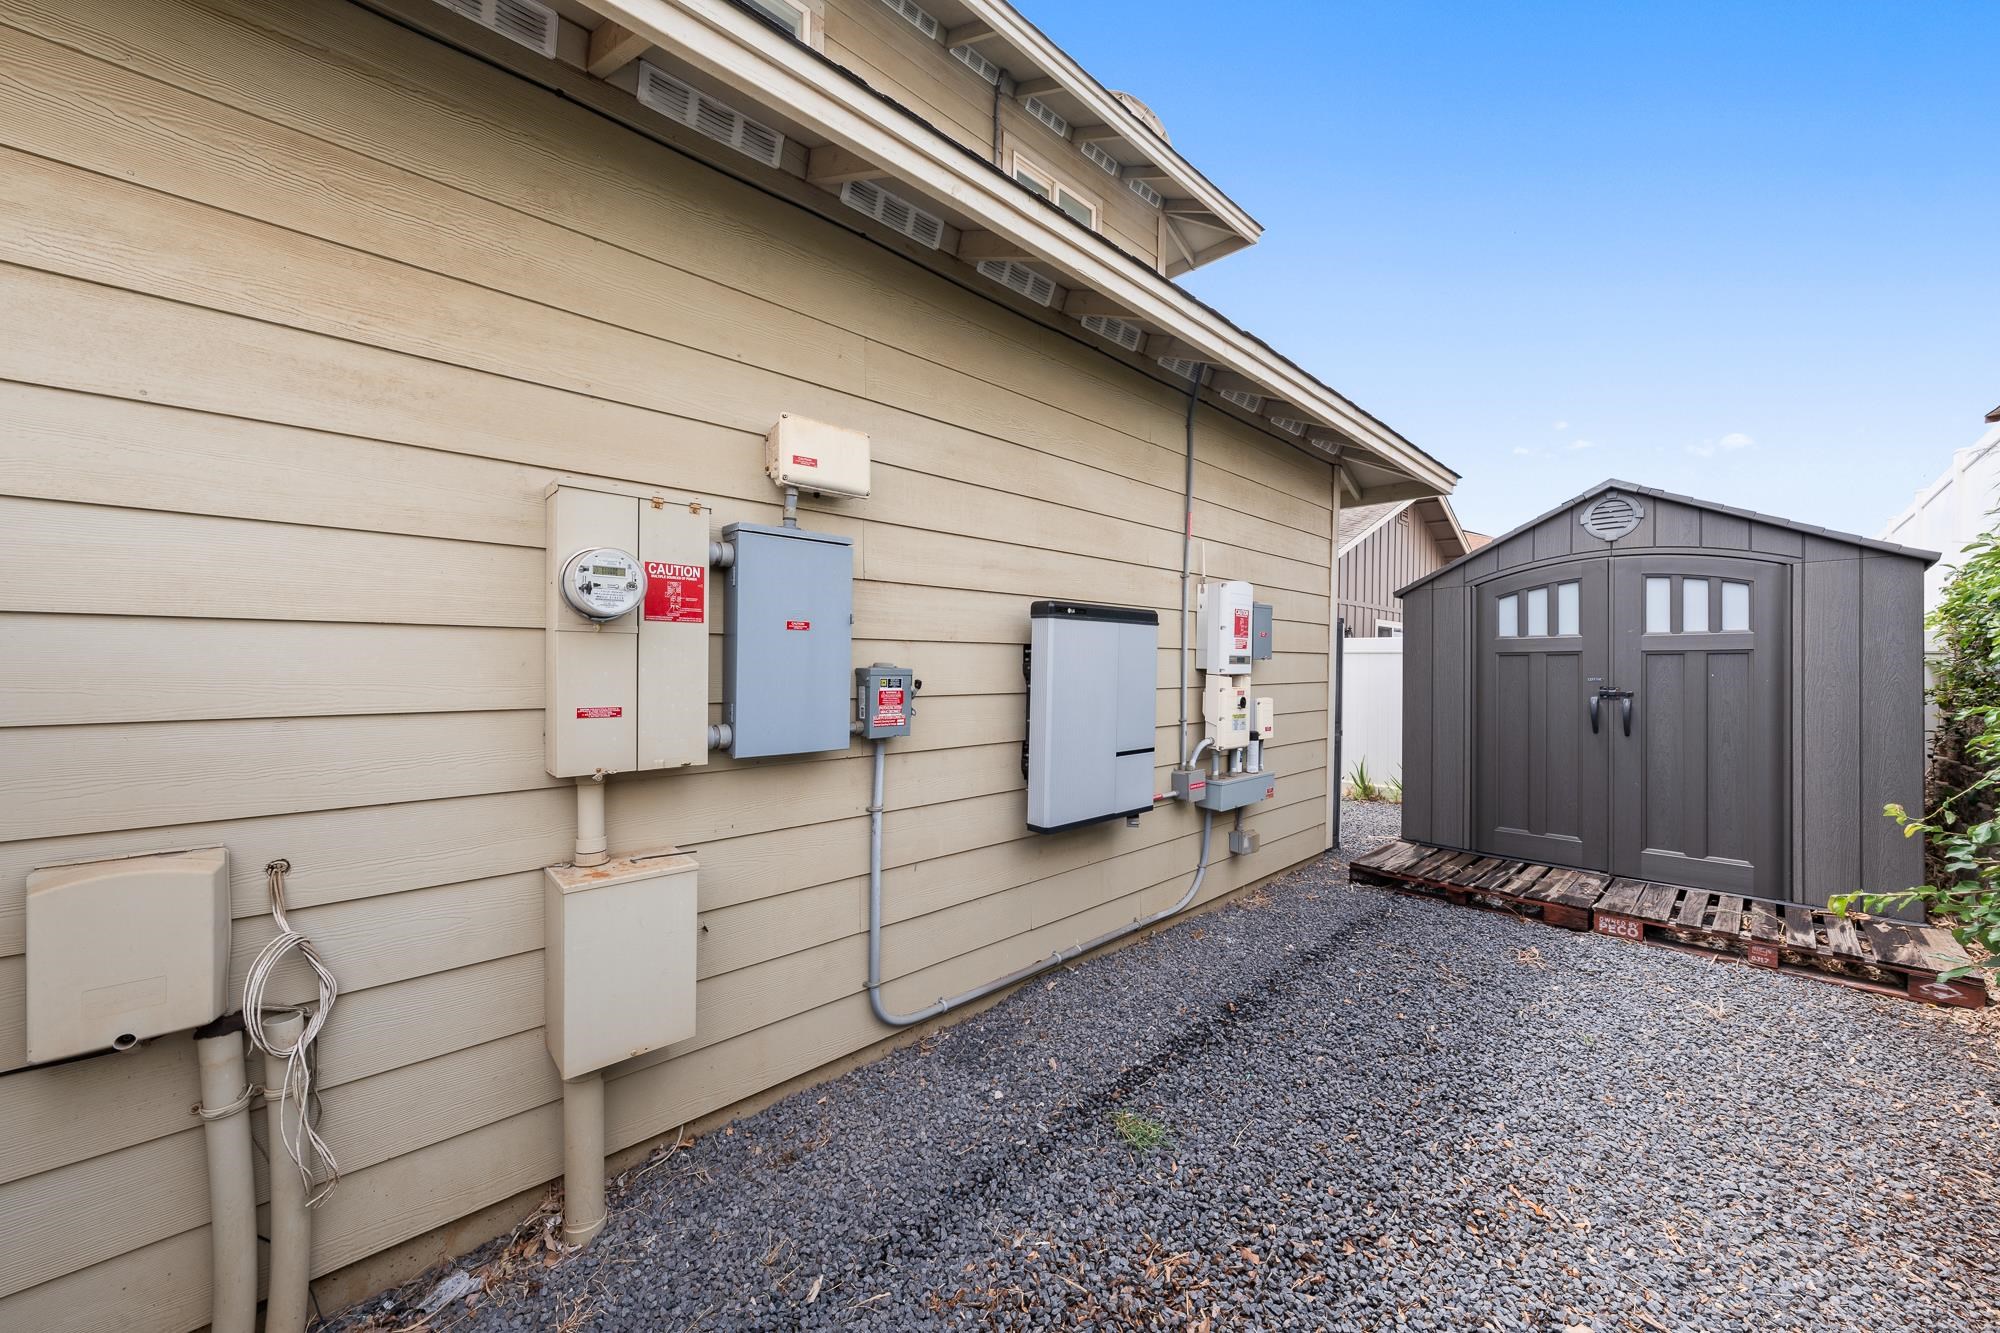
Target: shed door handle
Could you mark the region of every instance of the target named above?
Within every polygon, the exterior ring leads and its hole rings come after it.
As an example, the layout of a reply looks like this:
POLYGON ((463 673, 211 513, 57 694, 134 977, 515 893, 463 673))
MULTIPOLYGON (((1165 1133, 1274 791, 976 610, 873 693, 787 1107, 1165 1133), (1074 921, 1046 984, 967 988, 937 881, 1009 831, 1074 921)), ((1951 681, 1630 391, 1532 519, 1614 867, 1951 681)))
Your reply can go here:
POLYGON ((1601 698, 1599 694, 1593 693, 1588 700, 1588 705, 1591 728, 1593 734, 1597 734, 1600 729, 1600 712, 1601 698))
POLYGON ((1630 737, 1632 733, 1633 703, 1633 694, 1628 691, 1621 693, 1620 700, 1622 717, 1623 733, 1626 737, 1630 737))

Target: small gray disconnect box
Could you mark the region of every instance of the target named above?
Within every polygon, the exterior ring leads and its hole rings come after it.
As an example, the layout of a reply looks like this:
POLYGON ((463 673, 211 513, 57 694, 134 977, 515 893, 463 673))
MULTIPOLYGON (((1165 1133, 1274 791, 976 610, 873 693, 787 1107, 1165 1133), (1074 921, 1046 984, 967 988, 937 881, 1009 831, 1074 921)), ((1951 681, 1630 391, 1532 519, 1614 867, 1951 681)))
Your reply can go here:
POLYGON ((846 749, 850 741, 853 555, 851 538, 790 528, 735 523, 724 528, 722 538, 735 548, 725 591, 724 719, 731 728, 730 756, 740 758, 846 749))
POLYGON ((855 719, 860 737, 868 741, 910 735, 917 685, 912 669, 879 662, 870 666, 855 668, 855 719))
POLYGON ((1253 604, 1252 660, 1270 660, 1273 652, 1273 605, 1259 602, 1253 604))
POLYGON ((1047 833, 1143 812, 1152 807, 1158 638, 1158 614, 1149 610, 1061 601, 1037 601, 1031 606, 1031 639, 1028 659, 1027 826, 1033 831, 1047 833))

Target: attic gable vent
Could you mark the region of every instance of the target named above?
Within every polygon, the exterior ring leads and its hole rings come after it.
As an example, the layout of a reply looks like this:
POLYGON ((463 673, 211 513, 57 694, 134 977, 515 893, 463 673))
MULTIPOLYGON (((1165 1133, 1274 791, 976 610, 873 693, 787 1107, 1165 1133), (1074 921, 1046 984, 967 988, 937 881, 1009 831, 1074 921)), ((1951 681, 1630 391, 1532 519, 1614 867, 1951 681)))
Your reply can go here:
POLYGON ((1000 68, 976 48, 968 44, 950 48, 952 56, 971 69, 991 84, 998 84, 1001 74, 1000 68))
POLYGON ((1268 419, 1273 426, 1295 436, 1302 436, 1306 433, 1309 423, 1303 420, 1279 416, 1272 416, 1268 419))
POLYGON ((1080 321, 1086 329, 1131 351, 1139 351, 1144 336, 1142 328, 1137 323, 1101 315, 1087 315, 1080 317, 1080 321))
POLYGON ((783 135, 644 61, 640 61, 636 96, 647 107, 770 166, 780 166, 784 142, 783 135))
POLYGON ((884 0, 888 7, 899 14, 908 22, 931 39, 936 40, 940 37, 941 29, 938 20, 911 0, 884 0))
POLYGON ((534 0, 438 0, 447 8, 546 57, 555 57, 558 29, 558 17, 554 10, 534 0))
POLYGON ((1027 112, 1060 137, 1069 138, 1070 126, 1066 119, 1038 97, 1031 96, 1026 99, 1024 106, 1027 112))
POLYGON ((1097 165, 1108 174, 1117 176, 1122 168, 1119 161, 1095 142, 1085 141, 1078 145, 1083 156, 1097 165))
POLYGON ((1185 379, 1198 380, 1204 367, 1204 363, 1187 358, 1162 357, 1158 358, 1159 364, 1171 372, 1185 379))
POLYGON ((988 259, 980 262, 976 268, 980 274, 1044 306, 1052 305, 1056 292, 1056 285, 1051 279, 1016 261, 988 259))
POLYGON ((873 218, 894 230, 933 249, 940 248, 945 228, 942 220, 868 181, 856 179, 844 183, 840 196, 843 203, 873 218))
POLYGON ((1163 196, 1152 185, 1145 181, 1137 179, 1132 179, 1127 182, 1130 190, 1152 207, 1159 208, 1163 203, 1163 196))
POLYGON ((1264 400, 1262 396, 1240 390, 1224 389, 1219 391, 1219 396, 1253 414, 1261 410, 1264 400))
POLYGON ((1615 492, 1609 492, 1587 507, 1579 517, 1580 524, 1587 532, 1603 541, 1612 542, 1629 534, 1636 529, 1644 516, 1644 509, 1637 499, 1615 492))

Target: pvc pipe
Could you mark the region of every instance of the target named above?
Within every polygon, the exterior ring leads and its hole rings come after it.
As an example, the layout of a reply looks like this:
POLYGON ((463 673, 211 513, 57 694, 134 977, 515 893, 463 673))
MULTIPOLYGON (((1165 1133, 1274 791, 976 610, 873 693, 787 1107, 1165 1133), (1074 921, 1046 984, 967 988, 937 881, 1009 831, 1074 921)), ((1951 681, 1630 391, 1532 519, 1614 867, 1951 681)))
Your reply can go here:
POLYGON ((1213 813, 1204 809, 1199 857, 1193 878, 1185 893, 1172 906, 1095 937, 956 996, 942 998, 911 1014, 896 1014, 888 1010, 881 994, 882 872, 882 821, 885 781, 885 740, 874 741, 870 817, 869 909, 867 987, 872 1010, 879 1021, 894 1028, 914 1025, 1006 988, 1073 959, 1096 948, 1173 917, 1190 905, 1198 894, 1208 869, 1213 813))
POLYGON ((242 1031, 234 1025, 224 1032, 197 1037, 196 1046, 200 1077, 202 1117, 208 1169, 211 1255, 211 1326, 214 1333, 253 1333, 256 1323, 258 1262, 251 1124, 242 1031))
POLYGON ((605 780, 600 776, 579 777, 575 783, 577 801, 576 828, 573 864, 582 867, 601 865, 608 859, 605 820, 605 780))
POLYGON ((604 1090, 602 1072, 594 1072, 563 1083, 564 1185, 563 1240, 575 1248, 589 1243, 605 1224, 608 1215, 605 1200, 604 1090))
MULTIPOLYGON (((287 1081, 287 1060, 267 1054, 264 1058, 264 1084, 267 1090, 267 1153, 271 1196, 269 1274, 264 1333, 303 1333, 308 1320, 311 1234, 305 1179, 287 1156, 284 1145, 291 1136, 285 1123, 288 1100, 282 1093, 287 1081)), ((265 1020, 264 1030, 270 1046, 288 1050, 297 1043, 304 1028, 303 1016, 294 1010, 265 1020)), ((308 1108, 298 1105, 297 1113, 304 1117, 308 1108)))

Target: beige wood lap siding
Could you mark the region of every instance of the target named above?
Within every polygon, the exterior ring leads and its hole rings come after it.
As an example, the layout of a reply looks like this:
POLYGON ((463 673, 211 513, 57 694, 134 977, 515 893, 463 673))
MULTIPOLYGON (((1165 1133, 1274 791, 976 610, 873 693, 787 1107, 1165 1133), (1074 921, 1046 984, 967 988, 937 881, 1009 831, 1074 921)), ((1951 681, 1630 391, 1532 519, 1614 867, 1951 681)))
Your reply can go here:
MULTIPOLYGON (((1019 765, 1027 601, 1048 596, 1135 603, 1161 610, 1161 768, 1172 750, 1183 398, 1173 389, 784 201, 358 6, 64 0, 0 15, 0 295, 10 323, 0 357, 0 1070, 23 1062, 22 876, 35 864, 144 849, 224 843, 232 851, 235 979, 269 933, 260 867, 290 858, 296 922, 326 954, 345 991, 322 1043, 325 1130, 346 1174, 315 1222, 314 1271, 322 1274, 559 1175, 558 1085, 541 1038, 540 867, 568 854, 573 800, 541 761, 541 491, 558 474, 609 477, 707 497, 717 522, 776 519, 759 437, 782 409, 870 430, 877 464, 871 499, 808 509, 803 521, 856 539, 856 658, 910 662, 927 684, 915 734, 889 751, 888 1002, 910 1009, 1171 902, 1194 864, 1198 821, 1186 808, 1053 838, 1025 834, 1019 765), (38 572, 56 547, 86 550, 116 572, 82 612, 38 572)), ((868 758, 847 753, 617 780, 608 801, 614 847, 690 846, 701 859, 700 1029, 694 1039, 616 1070, 607 1095, 611 1145, 634 1144, 882 1039, 863 991, 868 758)), ((191 1042, 168 1037, 129 1055, 0 1077, 0 1328, 182 1330, 206 1322, 206 1203, 191 1042)), ((1318 853, 1325 844, 1329 468, 1217 412, 1202 411, 1196 523, 1212 575, 1250 578, 1277 608, 1276 657, 1258 677, 1280 706, 1276 801, 1253 811, 1265 848, 1210 875, 1212 897, 1318 853)))

